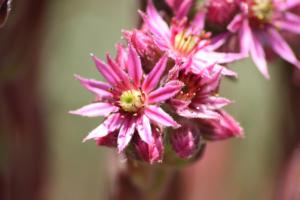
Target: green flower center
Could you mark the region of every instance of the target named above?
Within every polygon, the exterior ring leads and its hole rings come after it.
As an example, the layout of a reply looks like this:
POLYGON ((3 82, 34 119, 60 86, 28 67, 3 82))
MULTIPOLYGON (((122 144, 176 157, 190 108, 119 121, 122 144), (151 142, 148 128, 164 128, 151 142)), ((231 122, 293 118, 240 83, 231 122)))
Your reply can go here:
POLYGON ((127 112, 135 112, 142 108, 144 104, 143 103, 142 93, 138 90, 128 90, 123 92, 120 97, 120 105, 123 110, 127 112))
POLYGON ((185 54, 189 54, 196 46, 200 38, 194 35, 188 35, 183 31, 175 36, 174 42, 174 46, 175 50, 181 53, 185 54))
POLYGON ((272 16, 273 9, 273 5, 271 0, 254 0, 254 5, 252 7, 252 11, 254 16, 258 19, 262 21, 269 21, 272 16))

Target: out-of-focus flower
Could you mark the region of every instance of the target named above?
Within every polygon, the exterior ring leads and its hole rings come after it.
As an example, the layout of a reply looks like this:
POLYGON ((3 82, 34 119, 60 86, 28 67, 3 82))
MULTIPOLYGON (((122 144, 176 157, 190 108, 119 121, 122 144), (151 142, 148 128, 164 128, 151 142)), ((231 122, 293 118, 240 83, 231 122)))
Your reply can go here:
MULTIPOLYGON (((140 13, 144 20, 146 28, 150 32, 154 42, 161 51, 167 54, 170 58, 174 60, 177 65, 182 65, 188 62, 191 62, 192 69, 197 71, 201 70, 207 66, 213 64, 223 64, 232 62, 244 58, 245 54, 228 53, 216 52, 215 50, 219 48, 225 41, 226 37, 220 36, 212 38, 210 33, 204 31, 205 13, 201 11, 197 13, 193 20, 190 23, 186 17, 179 20, 176 17, 172 18, 170 26, 164 21, 155 8, 151 0, 150 0, 147 7, 146 14, 141 12, 140 13)), ((225 75, 236 75, 233 71, 225 69, 221 72, 225 75)))
POLYGON ((241 51, 245 53, 250 53, 254 62, 262 74, 267 78, 269 77, 264 47, 271 47, 271 49, 283 59, 299 68, 300 68, 300 63, 291 49, 283 37, 281 36, 280 31, 287 31, 298 34, 300 33, 300 17, 289 11, 292 8, 300 4, 300 1, 296 0, 253 0, 249 1, 243 0, 237 0, 240 5, 241 13, 237 14, 228 26, 229 30, 234 33, 238 33, 241 51))
POLYGON ((200 140, 201 134, 199 128, 197 127, 195 122, 191 122, 187 120, 183 119, 179 122, 181 123, 181 127, 179 129, 173 130, 170 134, 170 139, 172 147, 175 152, 180 158, 184 159, 188 159, 195 155, 198 151, 200 146, 200 140))
POLYGON ((107 81, 108 83, 101 82, 76 76, 76 77, 85 88, 96 95, 96 101, 70 113, 88 117, 96 117, 105 116, 104 122, 91 132, 88 135, 84 140, 94 139, 98 141, 98 144, 114 144, 110 139, 115 137, 106 138, 107 136, 118 132, 117 137, 117 144, 119 152, 123 152, 131 140, 134 134, 138 134, 141 140, 150 145, 155 145, 156 141, 153 135, 152 126, 179 128, 179 124, 171 118, 172 117, 159 107, 159 104, 171 98, 180 91, 182 84, 180 81, 170 81, 161 86, 160 83, 162 74, 165 70, 167 60, 166 56, 162 57, 154 67, 150 73, 145 76, 143 72, 142 66, 136 50, 131 46, 128 47, 128 58, 126 64, 126 70, 123 70, 117 62, 107 55, 107 64, 94 56, 92 57, 99 71, 107 81))
POLYGON ((227 26, 233 18, 240 8, 235 0, 209 0, 205 2, 206 11, 206 18, 207 24, 215 29, 219 30, 226 29, 227 26))

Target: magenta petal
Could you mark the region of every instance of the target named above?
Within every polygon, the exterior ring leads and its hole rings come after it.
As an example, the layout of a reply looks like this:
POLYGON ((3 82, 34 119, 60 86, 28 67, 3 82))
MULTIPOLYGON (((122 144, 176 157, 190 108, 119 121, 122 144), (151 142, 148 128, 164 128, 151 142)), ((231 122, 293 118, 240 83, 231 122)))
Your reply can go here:
POLYGON ((70 111, 71 114, 81 115, 82 116, 91 117, 108 116, 111 112, 115 112, 118 111, 118 107, 114 106, 109 103, 102 103, 98 102, 100 103, 94 103, 84 106, 83 107, 79 109, 74 111, 70 111))
POLYGON ((152 135, 151 127, 149 119, 144 115, 142 115, 138 122, 136 126, 140 137, 143 141, 150 145, 153 145, 154 141, 154 139, 152 135))
POLYGON ((117 64, 118 62, 120 66, 123 70, 126 69, 127 55, 127 53, 125 49, 121 44, 117 44, 116 46, 117 50, 116 58, 117 64))
POLYGON ((171 136, 171 143, 172 147, 175 152, 180 158, 187 159, 191 157, 195 154, 199 144, 200 138, 200 133, 197 129, 197 127, 195 127, 187 125, 184 125, 180 128, 175 130, 170 134, 171 136))
POLYGON ((119 81, 118 77, 117 76, 113 70, 107 65, 102 61, 96 57, 97 56, 92 55, 92 58, 94 61, 98 70, 108 82, 112 85, 116 85, 119 81))
POLYGON ((292 50, 287 43, 282 37, 275 29, 271 28, 268 31, 267 39, 268 39, 269 44, 275 52, 285 60, 289 62, 299 68, 300 68, 300 63, 297 59, 295 55, 292 50))
POLYGON ((252 57, 253 62, 254 62, 261 73, 263 74, 265 78, 269 79, 269 75, 267 67, 267 61, 266 63, 265 53, 264 51, 261 43, 255 35, 252 36, 253 40, 251 46, 250 52, 252 57))
POLYGON ((127 120, 126 118, 119 132, 117 143, 118 143, 118 149, 119 153, 123 152, 123 151, 129 143, 134 133, 135 129, 135 123, 134 118, 128 118, 127 120))
POLYGON ((149 28, 150 32, 157 36, 159 36, 162 40, 167 41, 168 41, 170 37, 170 33, 168 25, 166 23, 158 13, 153 4, 152 0, 148 0, 147 13, 147 15, 141 12, 139 12, 148 28, 149 28))
POLYGON ((199 34, 201 30, 202 31, 204 29, 205 19, 206 13, 202 11, 199 11, 193 20, 191 26, 196 30, 193 30, 194 33, 199 34))
POLYGON ((172 81, 168 82, 165 86, 158 89, 150 93, 148 97, 148 103, 150 104, 155 103, 159 103, 169 99, 175 95, 180 91, 183 86, 183 83, 179 81, 173 80, 175 81, 172 81))
POLYGON ((166 65, 168 58, 167 56, 163 56, 157 63, 151 71, 146 77, 143 83, 142 88, 145 92, 149 92, 153 90, 157 85, 158 84, 163 73, 166 67, 166 65))
POLYGON ((180 116, 188 118, 193 118, 210 119, 217 119, 219 118, 219 114, 214 111, 202 108, 203 107, 198 107, 198 109, 190 109, 178 110, 177 112, 180 116))
POLYGON ((278 5, 280 9, 284 11, 292 8, 298 6, 296 5, 300 5, 300 0, 288 0, 284 1, 278 1, 280 2, 276 5, 278 5))
POLYGON ((240 48, 240 52, 243 54, 248 54, 252 43, 253 38, 251 29, 250 29, 248 20, 243 20, 242 22, 242 26, 239 34, 240 48))
POLYGON ((231 103, 231 101, 225 98, 212 96, 208 96, 210 97, 202 98, 196 98, 193 100, 193 104, 194 106, 198 106, 205 105, 206 108, 214 110, 217 109, 219 109, 231 103))
POLYGON ((129 47, 128 64, 127 62, 128 69, 128 73, 133 82, 136 87, 139 87, 142 78, 143 72, 140 59, 134 47, 130 45, 129 47))
POLYGON ((217 63, 221 64, 222 63, 229 63, 246 58, 248 56, 244 53, 228 53, 210 52, 200 52, 195 55, 195 57, 198 59, 204 60, 210 64, 217 63))
POLYGON ((121 66, 117 65, 119 64, 117 63, 111 58, 109 54, 107 54, 106 57, 107 58, 107 62, 111 68, 115 73, 118 78, 118 80, 121 84, 125 86, 130 87, 130 85, 127 74, 122 70, 121 66))
POLYGON ((109 91, 111 87, 108 83, 104 83, 93 79, 87 79, 82 77, 78 75, 75 75, 75 78, 80 81, 80 84, 88 90, 95 94, 99 97, 112 97, 112 93, 109 91))
POLYGON ((95 129, 90 132, 83 140, 83 142, 84 142, 91 139, 95 139, 107 136, 109 133, 108 129, 102 124, 100 125, 95 129))
POLYGON ((179 9, 175 10, 176 16, 178 19, 182 19, 182 18, 186 17, 193 3, 193 0, 183 0, 179 1, 180 3, 179 9))
POLYGON ((159 107, 155 106, 147 106, 145 109, 145 114, 149 119, 158 124, 160 124, 164 126, 171 126, 177 128, 181 126, 177 123, 177 122, 173 120, 171 116, 164 111, 159 107))
POLYGON ((243 23, 244 16, 241 14, 237 14, 239 15, 236 15, 227 27, 228 30, 232 32, 238 32, 236 31, 240 30, 241 27, 243 23))

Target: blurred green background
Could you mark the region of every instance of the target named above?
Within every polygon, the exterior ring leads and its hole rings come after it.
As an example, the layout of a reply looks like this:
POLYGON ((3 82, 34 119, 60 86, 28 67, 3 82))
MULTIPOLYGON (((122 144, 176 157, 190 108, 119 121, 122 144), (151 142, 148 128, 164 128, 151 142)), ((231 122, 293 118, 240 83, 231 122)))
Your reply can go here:
MULTIPOLYGON (((107 51, 115 54, 114 45, 121 40, 121 29, 135 28, 138 18, 137 10, 139 1, 123 0, 112 0, 58 1, 51 1, 47 14, 46 43, 43 52, 42 91, 46 108, 47 127, 49 131, 48 139, 50 146, 50 152, 49 181, 46 188, 46 197, 50 200, 66 200, 99 199, 106 191, 107 183, 105 179, 107 164, 107 154, 113 150, 97 147, 93 142, 81 143, 82 138, 99 123, 99 119, 83 118, 69 115, 68 111, 86 104, 92 100, 92 95, 83 89, 73 77, 75 73, 87 77, 101 79, 90 58, 89 53, 93 53, 102 59, 107 51)), ((233 105, 228 106, 228 111, 239 120, 244 129, 246 137, 242 139, 235 139, 223 142, 229 150, 226 172, 224 190, 229 193, 230 199, 263 199, 269 183, 274 179, 274 173, 276 169, 278 153, 276 148, 278 143, 277 139, 280 129, 282 116, 281 115, 282 94, 280 74, 279 68, 275 65, 270 68, 272 79, 268 81, 263 78, 250 61, 237 62, 231 67, 239 73, 239 80, 225 80, 220 94, 235 101, 233 105)), ((207 151, 213 151, 216 146, 224 144, 216 143, 210 145, 207 151)), ((206 162, 206 156, 204 159, 200 162, 206 162)))

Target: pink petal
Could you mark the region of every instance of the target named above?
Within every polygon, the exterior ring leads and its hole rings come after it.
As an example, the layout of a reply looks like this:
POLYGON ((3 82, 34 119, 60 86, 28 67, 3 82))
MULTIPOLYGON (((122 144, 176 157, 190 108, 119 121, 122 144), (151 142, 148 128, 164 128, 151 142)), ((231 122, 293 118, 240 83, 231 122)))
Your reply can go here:
POLYGON ((107 116, 112 112, 116 112, 118 111, 118 107, 114 106, 109 103, 104 103, 100 102, 98 103, 94 103, 84 106, 83 107, 79 109, 74 111, 70 111, 71 114, 74 114, 88 117, 92 117, 107 116))
POLYGON ((108 117, 107 118, 103 123, 91 132, 90 132, 88 136, 84 138, 83 142, 90 139, 98 139, 104 137, 106 137, 109 133, 111 134, 121 126, 123 122, 124 121, 119 113, 115 113, 117 114, 113 114, 108 117))
POLYGON ((190 109, 178 110, 177 112, 180 116, 188 118, 193 118, 210 119, 218 119, 219 115, 216 112, 211 110, 205 109, 202 107, 198 107, 198 109, 190 109))
POLYGON ((227 27, 228 30, 234 33, 235 32, 236 32, 241 29, 241 27, 243 23, 244 16, 241 14, 237 14, 239 15, 236 15, 227 27))
POLYGON ((213 109, 211 110, 219 109, 231 103, 231 101, 225 98, 212 96, 208 96, 210 97, 202 98, 197 98, 193 99, 193 103, 192 101, 193 106, 197 107, 198 106, 205 105, 206 108, 207 106, 207 109, 213 109))
POLYGON ((119 83, 119 81, 120 81, 118 77, 112 69, 102 61, 96 57, 97 56, 92 55, 92 58, 94 61, 98 70, 103 76, 111 85, 115 85, 119 83))
POLYGON ((281 29, 298 34, 300 34, 300 18, 299 16, 294 14, 290 12, 285 12, 284 17, 284 19, 281 19, 277 20, 274 22, 273 23, 275 26, 280 28, 281 29))
POLYGON ((149 28, 150 32, 157 36, 159 36, 162 40, 166 42, 169 40, 170 36, 170 32, 169 28, 167 24, 158 13, 153 4, 152 0, 149 0, 148 2, 147 11, 147 15, 141 12, 139 12, 148 28, 149 28))
POLYGON ((122 70, 121 66, 112 59, 109 54, 106 54, 107 62, 111 68, 115 73, 118 78, 119 83, 128 88, 130 87, 130 85, 127 74, 122 70))
POLYGON ((165 86, 158 89, 150 93, 148 97, 148 103, 150 104, 155 103, 159 103, 169 99, 175 95, 180 91, 183 86, 183 83, 179 81, 173 80, 175 81, 172 81, 168 82, 165 86))
MULTIPOLYGON (((195 30, 192 31, 195 33, 199 33, 197 34, 201 33, 200 30, 201 32, 204 28, 205 21, 205 17, 206 15, 204 11, 199 11, 192 21, 191 23, 191 27, 195 29, 195 30)), ((191 3, 192 5, 192 0, 191 3)))
POLYGON ((289 62, 299 68, 300 68, 300 63, 297 59, 295 55, 292 50, 287 43, 275 29, 271 28, 268 31, 267 39, 268 39, 269 44, 275 52, 285 60, 289 62))
POLYGON ((142 88, 145 92, 149 92, 153 90, 157 85, 158 84, 163 73, 165 71, 166 65, 168 58, 167 56, 163 56, 157 63, 151 71, 146 77, 143 83, 142 88))
POLYGON ((123 152, 123 151, 129 143, 134 133, 135 129, 135 123, 134 118, 129 118, 125 119, 124 123, 121 128, 119 133, 117 142, 118 144, 118 149, 119 153, 123 152))
POLYGON ((300 0, 287 0, 285 1, 281 1, 281 3, 278 3, 277 6, 279 6, 280 10, 284 11, 292 8, 300 4, 300 0))
POLYGON ((136 126, 140 137, 143 141, 150 145, 153 145, 154 141, 154 139, 152 135, 152 132, 149 119, 144 115, 142 115, 137 124, 137 126, 136 126))
POLYGON ((84 142, 91 139, 95 139, 107 136, 109 133, 108 129, 102 124, 100 125, 95 129, 90 132, 83 140, 83 142, 84 142))
POLYGON ((239 34, 240 48, 240 52, 243 54, 248 54, 251 47, 252 42, 253 38, 251 29, 250 29, 248 20, 243 20, 242 27, 241 26, 239 34))
POLYGON ((269 79, 269 75, 267 67, 267 61, 266 63, 265 53, 262 46, 261 42, 259 41, 255 35, 253 35, 252 40, 251 48, 250 51, 252 58, 253 61, 256 65, 259 70, 264 76, 265 78, 269 79))
POLYGON ((87 79, 82 77, 78 75, 75 75, 75 78, 80 81, 80 84, 88 90, 100 97, 112 97, 112 93, 109 91, 111 87, 109 84, 105 83, 92 79, 87 79))
POLYGON ((171 126, 177 128, 181 126, 177 123, 177 122, 173 120, 171 116, 164 111, 159 107, 155 106, 147 106, 144 111, 146 116, 151 120, 158 124, 160 124, 164 126, 171 126))
POLYGON ((127 64, 128 68, 128 72, 129 76, 132 80, 135 86, 138 87, 140 86, 140 83, 142 78, 143 72, 140 59, 134 47, 130 45, 129 48, 128 62, 127 64))
POLYGON ((181 18, 187 17, 187 15, 190 10, 193 3, 193 0, 182 0, 178 1, 178 0, 176 1, 181 3, 180 4, 177 10, 174 10, 176 14, 176 17, 179 19, 183 19, 181 18))
POLYGON ((117 63, 119 63, 119 64, 122 69, 126 69, 127 55, 128 57, 126 50, 124 49, 126 48, 121 45, 122 44, 117 44, 116 46, 117 50, 116 59, 117 63))

